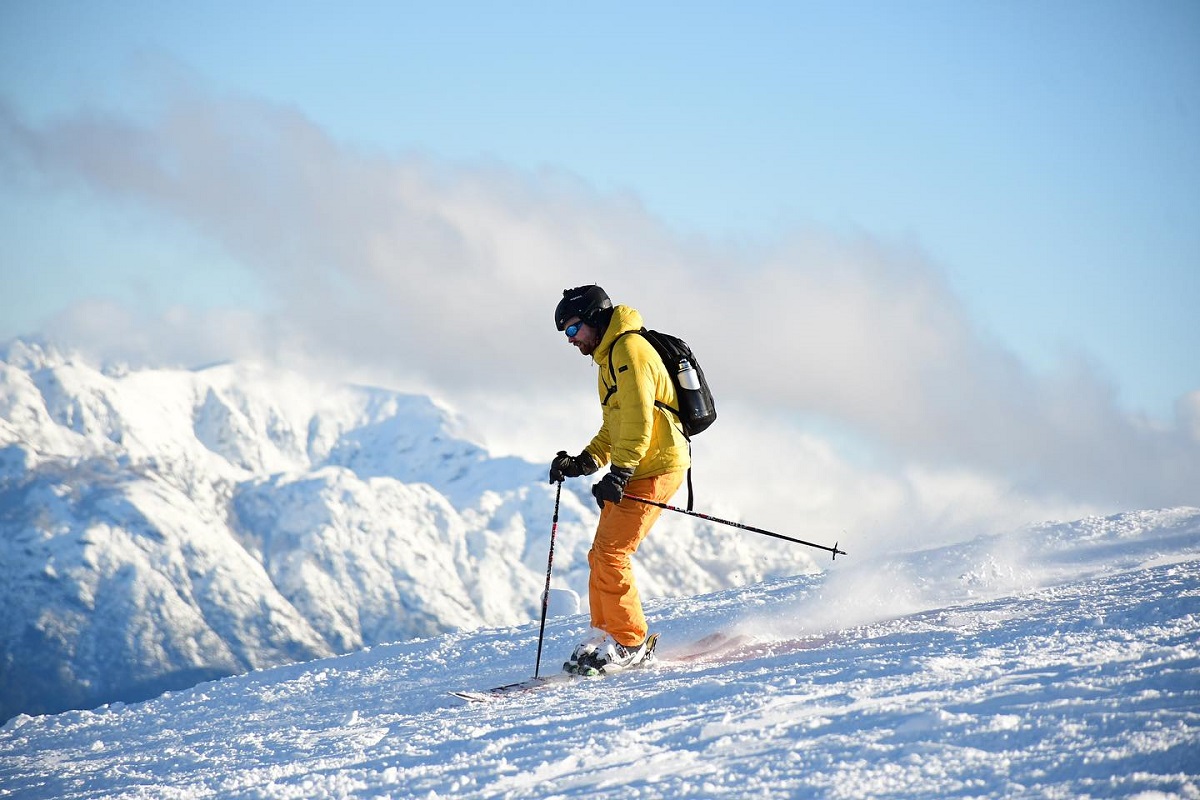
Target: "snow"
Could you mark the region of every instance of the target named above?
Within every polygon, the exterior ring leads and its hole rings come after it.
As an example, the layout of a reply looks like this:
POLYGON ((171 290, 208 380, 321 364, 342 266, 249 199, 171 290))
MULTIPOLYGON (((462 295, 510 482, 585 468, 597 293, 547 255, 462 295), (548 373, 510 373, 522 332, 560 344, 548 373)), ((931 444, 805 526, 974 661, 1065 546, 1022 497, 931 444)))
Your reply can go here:
MULTIPOLYGON (((0 717, 0 798, 561 798, 582 796, 701 798, 1200 797, 1200 508, 1160 509, 1036 525, 933 549, 873 554, 842 540, 850 555, 831 563, 823 554, 678 515, 666 514, 639 553, 637 570, 651 626, 662 635, 657 665, 605 678, 577 680, 479 705, 448 694, 522 680, 534 671, 554 488, 544 483, 545 465, 492 456, 465 433, 468 425, 428 398, 321 381, 246 363, 179 371, 96 365, 42 343, 16 341, 0 351, 0 717)), ((542 672, 553 671, 588 630, 579 608, 595 511, 583 481, 563 488, 542 672)))
MULTIPOLYGON (((1041 525, 940 549, 869 559, 866 554, 840 559, 824 573, 778 578, 698 596, 655 600, 647 605, 651 625, 662 634, 661 662, 647 669, 562 684, 489 703, 466 704, 446 693, 518 680, 532 673, 538 623, 453 632, 222 679, 139 703, 37 717, 17 716, 0 729, 0 794, 26 798, 561 798, 582 796, 697 798, 1200 797, 1200 509, 1183 508, 1041 525), (720 636, 725 644, 697 653, 720 636)), ((583 616, 553 617, 545 629, 549 669, 587 629, 583 616)))

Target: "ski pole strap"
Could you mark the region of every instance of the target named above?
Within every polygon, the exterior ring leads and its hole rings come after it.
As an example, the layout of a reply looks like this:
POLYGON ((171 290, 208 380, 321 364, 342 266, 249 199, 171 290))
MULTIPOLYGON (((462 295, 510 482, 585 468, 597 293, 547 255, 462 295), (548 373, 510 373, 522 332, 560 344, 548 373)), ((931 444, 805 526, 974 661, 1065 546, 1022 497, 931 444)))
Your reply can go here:
POLYGON ((719 518, 698 512, 679 508, 668 504, 633 495, 626 494, 623 499, 628 499, 713 522, 753 532, 826 551, 831 552, 834 560, 838 554, 847 555, 846 551, 840 550, 836 541, 833 547, 813 543, 774 532, 737 522, 719 518))

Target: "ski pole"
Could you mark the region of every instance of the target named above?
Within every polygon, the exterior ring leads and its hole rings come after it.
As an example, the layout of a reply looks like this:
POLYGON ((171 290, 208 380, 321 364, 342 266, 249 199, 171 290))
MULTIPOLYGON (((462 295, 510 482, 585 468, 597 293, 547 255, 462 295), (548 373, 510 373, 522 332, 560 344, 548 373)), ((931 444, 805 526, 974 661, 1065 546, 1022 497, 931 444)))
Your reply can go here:
POLYGON ((561 478, 557 483, 557 487, 552 524, 545 589, 543 595, 543 599, 534 677, 538 679, 540 671, 540 661, 542 653, 545 626, 548 610, 549 595, 553 560, 556 534, 559 512, 562 484, 561 478))
POLYGON ((846 551, 839 550, 837 542, 831 547, 809 542, 759 528, 728 520, 718 518, 701 513, 676 507, 668 504, 633 495, 625 495, 624 499, 630 499, 667 510, 673 511, 706 520, 753 532, 831 552, 834 560, 838 554, 847 555, 846 551))

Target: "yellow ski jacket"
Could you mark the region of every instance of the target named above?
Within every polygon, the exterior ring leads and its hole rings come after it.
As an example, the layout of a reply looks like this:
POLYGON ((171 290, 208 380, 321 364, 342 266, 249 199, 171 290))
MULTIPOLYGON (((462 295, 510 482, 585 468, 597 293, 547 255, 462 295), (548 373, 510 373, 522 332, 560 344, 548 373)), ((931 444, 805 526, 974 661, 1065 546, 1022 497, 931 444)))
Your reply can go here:
POLYGON ((624 332, 640 330, 644 325, 639 311, 624 305, 616 305, 610 323, 592 357, 598 367, 598 388, 603 417, 601 428, 586 449, 601 467, 611 461, 614 465, 634 468, 633 480, 687 469, 690 465, 689 446, 677 417, 673 412, 656 405, 656 401, 675 409, 679 407, 675 387, 659 355, 645 338, 636 334, 621 336, 624 332))

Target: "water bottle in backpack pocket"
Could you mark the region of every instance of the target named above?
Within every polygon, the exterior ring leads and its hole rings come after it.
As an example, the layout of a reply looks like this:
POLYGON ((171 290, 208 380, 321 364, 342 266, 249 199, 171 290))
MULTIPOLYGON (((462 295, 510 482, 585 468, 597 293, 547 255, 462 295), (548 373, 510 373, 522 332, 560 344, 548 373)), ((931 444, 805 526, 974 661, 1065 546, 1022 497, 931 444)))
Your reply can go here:
POLYGON ((680 418, 689 436, 699 432, 708 427, 715 418, 715 412, 706 395, 706 382, 702 380, 702 375, 687 357, 681 357, 677 363, 676 380, 680 418))

